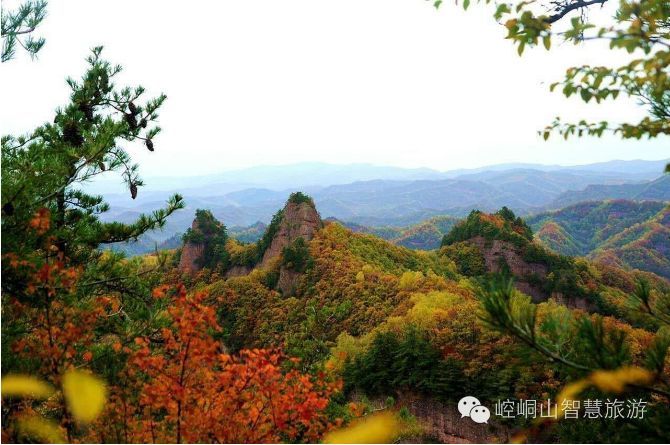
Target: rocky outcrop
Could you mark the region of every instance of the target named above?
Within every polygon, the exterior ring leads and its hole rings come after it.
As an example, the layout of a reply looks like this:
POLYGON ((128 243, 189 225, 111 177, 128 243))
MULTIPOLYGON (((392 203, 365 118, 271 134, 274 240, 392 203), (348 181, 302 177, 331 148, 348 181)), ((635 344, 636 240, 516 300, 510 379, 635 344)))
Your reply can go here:
POLYGON ((567 296, 559 292, 547 293, 542 287, 540 283, 545 280, 550 272, 549 268, 544 264, 529 262, 525 260, 519 250, 511 242, 502 240, 487 240, 481 236, 473 237, 469 242, 477 247, 483 255, 487 272, 495 273, 503 272, 503 268, 507 267, 509 272, 513 275, 515 287, 521 292, 532 297, 535 303, 546 301, 551 298, 560 304, 573 308, 591 311, 596 309, 593 303, 584 298, 572 296, 567 296))
POLYGON ((515 277, 515 284, 518 290, 532 297, 536 302, 546 300, 549 296, 540 288, 527 281, 528 277, 536 276, 543 278, 548 274, 548 268, 544 265, 525 261, 511 242, 500 240, 487 240, 481 236, 476 236, 469 241, 482 252, 485 262, 487 272, 497 273, 502 272, 506 264, 509 268, 509 272, 515 277))
MULTIPOLYGON (((298 199, 294 193, 289 199, 281 214, 281 219, 275 228, 271 227, 267 229, 275 231, 270 243, 264 252, 258 267, 275 267, 286 247, 291 246, 300 238, 306 242, 312 239, 317 231, 323 227, 323 223, 312 201, 305 196, 300 194, 298 199)), ((286 264, 282 261, 280 266, 276 288, 286 295, 294 294, 299 285, 303 275, 300 268, 296 269, 296 265, 290 263, 286 264)))
MULTIPOLYGON (((312 239, 317 231, 323 227, 323 223, 310 198, 300 193, 292 194, 283 210, 278 213, 267 230, 265 237, 271 237, 268 244, 259 261, 254 265, 245 261, 244 265, 236 264, 225 271, 225 277, 229 278, 247 275, 257 268, 280 269, 276 288, 285 294, 295 293, 301 279, 304 266, 298 267, 294 264, 288 263, 284 264, 282 257, 285 248, 292 245, 300 238, 306 242, 312 239)), ((205 244, 188 240, 183 247, 179 267, 180 272, 194 274, 203 268, 198 263, 205 251, 205 244)), ((205 240, 209 239, 203 234, 204 229, 198 226, 197 217, 184 239, 205 240)))
POLYGON ((281 266, 277 283, 277 289, 280 290, 283 295, 289 295, 294 294, 300 283, 302 273, 297 271, 286 268, 285 266, 281 266))
MULTIPOLYGON (((447 404, 435 399, 413 393, 407 392, 399 395, 399 404, 408 408, 410 412, 420 420, 426 429, 426 434, 430 440, 440 443, 509 443, 512 434, 509 429, 492 418, 488 423, 478 424, 468 417, 462 417, 454 404, 447 404)), ((493 415, 494 406, 488 406, 493 415)))
POLYGON ((248 275, 253 269, 252 267, 248 266, 243 266, 237 265, 232 267, 225 272, 225 278, 229 278, 248 275))
POLYGON ((273 259, 278 257, 282 253, 283 249, 300 237, 307 241, 311 240, 316 232, 324 226, 320 216, 311 202, 306 202, 294 203, 289 200, 286 205, 283 211, 283 217, 275 234, 270 244, 264 253, 259 267, 265 267, 269 265, 273 259))
MULTIPOLYGON (((194 274, 202 269, 198 264, 198 262, 201 258, 204 252, 204 246, 202 243, 186 242, 182 249, 178 270, 183 273, 194 274)), ((200 230, 196 220, 194 220, 191 227, 194 232, 199 232, 200 230)))
MULTIPOLYGON (((422 426, 421 432, 418 436, 403 437, 403 443, 435 443, 458 444, 483 443, 509 443, 513 433, 508 426, 503 424, 494 416, 495 410, 494 402, 482 400, 483 405, 489 408, 492 416, 487 423, 476 423, 471 418, 462 416, 457 409, 457 402, 444 402, 428 395, 420 394, 413 391, 404 390, 395 394, 396 407, 406 407, 422 426)), ((387 408, 387 398, 379 397, 368 397, 356 391, 350 395, 350 399, 355 402, 360 402, 364 398, 374 411, 379 411, 387 408)), ((463 396, 467 395, 464 391, 463 396)))

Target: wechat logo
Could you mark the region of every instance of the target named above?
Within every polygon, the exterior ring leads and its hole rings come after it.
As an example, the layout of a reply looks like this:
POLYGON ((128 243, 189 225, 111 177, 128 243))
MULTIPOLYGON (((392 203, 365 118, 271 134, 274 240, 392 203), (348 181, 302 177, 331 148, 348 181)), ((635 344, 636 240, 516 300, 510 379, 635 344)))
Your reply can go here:
POLYGON ((461 418, 465 417, 469 417, 476 423, 488 423, 490 416, 490 410, 486 407, 482 405, 478 399, 472 396, 465 396, 458 403, 458 409, 461 414, 461 418))

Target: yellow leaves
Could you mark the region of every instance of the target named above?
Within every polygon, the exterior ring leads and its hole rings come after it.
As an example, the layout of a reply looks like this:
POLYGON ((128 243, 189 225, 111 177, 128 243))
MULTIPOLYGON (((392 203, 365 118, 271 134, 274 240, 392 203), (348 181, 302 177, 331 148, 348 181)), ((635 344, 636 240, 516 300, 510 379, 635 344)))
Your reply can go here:
MULTIPOLYGON (((106 399, 106 388, 104 383, 97 378, 85 372, 78 370, 72 370, 65 373, 62 383, 62 389, 69 411, 77 422, 86 423, 91 422, 102 412, 106 399)), ((37 400, 46 399, 54 394, 55 390, 50 384, 32 376, 22 375, 10 375, 2 378, 2 397, 20 397, 37 400)), ((37 415, 24 415, 17 420, 17 426, 20 432, 47 442, 63 442, 61 432, 58 426, 47 420, 37 415)))
POLYGON ((418 271, 415 272, 409 271, 403 273, 399 281, 398 287, 401 290, 409 291, 416 290, 424 276, 422 272, 418 271))
POLYGON ((518 22, 518 20, 516 19, 510 19, 506 21, 504 25, 508 30, 511 30, 517 26, 518 22))
POLYGON ((53 422, 49 421, 37 416, 31 416, 27 417, 23 417, 17 420, 17 426, 18 432, 22 435, 28 436, 46 443, 65 443, 66 441, 62 429, 53 422))
MULTIPOLYGON (((70 370, 63 377, 62 389, 69 410, 76 421, 84 423, 94 420, 100 413, 104 406, 106 398, 106 387, 99 379, 79 370, 70 370)), ((36 400, 48 398, 56 392, 51 385, 35 377, 23 375, 10 375, 2 379, 2 397, 22 397, 36 400)), ((62 443, 66 441, 63 434, 62 428, 52 421, 38 415, 23 413, 16 421, 16 427, 19 434, 48 443, 62 443)))
POLYGON ((103 408, 106 400, 106 386, 101 380, 87 373, 77 370, 71 370, 66 373, 63 378, 63 391, 70 412, 77 421, 86 423, 92 421, 99 415, 103 408))
POLYGON ((603 392, 620 393, 624 391, 626 385, 635 384, 647 384, 653 380, 653 374, 647 370, 637 367, 624 367, 619 369, 611 371, 602 370, 593 372, 590 377, 590 381, 603 392))
POLYGON ((400 423, 395 414, 388 412, 381 412, 354 422, 350 426, 331 432, 324 436, 323 441, 325 443, 391 443, 400 431, 400 423))
POLYGON ((2 386, 1 391, 3 397, 22 397, 34 399, 45 399, 49 397, 53 394, 54 390, 52 386, 45 382, 32 376, 20 375, 8 375, 2 379, 2 386))

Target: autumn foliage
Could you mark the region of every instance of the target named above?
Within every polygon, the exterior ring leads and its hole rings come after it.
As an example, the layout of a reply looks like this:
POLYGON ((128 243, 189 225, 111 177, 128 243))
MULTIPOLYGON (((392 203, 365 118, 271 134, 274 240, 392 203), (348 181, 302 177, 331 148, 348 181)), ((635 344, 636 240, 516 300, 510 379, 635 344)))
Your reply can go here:
POLYGON ((320 374, 304 374, 278 349, 243 350, 234 355, 228 354, 223 344, 215 310, 209 305, 207 293, 188 293, 184 286, 157 286, 143 303, 153 315, 136 326, 128 323, 129 313, 140 314, 122 293, 111 291, 81 298, 82 282, 80 269, 57 248, 55 239, 50 233, 50 212, 40 209, 31 220, 27 231, 35 235, 41 247, 37 255, 21 255, 9 252, 3 255, 3 269, 11 272, 18 285, 3 296, 3 316, 17 326, 24 326, 25 332, 11 339, 12 362, 6 365, 22 375, 14 375, 15 386, 39 384, 49 388, 49 396, 40 396, 32 390, 7 392, 3 380, 3 395, 9 397, 3 404, 3 418, 10 426, 3 428, 3 439, 9 441, 38 440, 42 441, 143 442, 244 442, 317 441, 333 425, 325 410, 333 393, 339 390, 340 382, 320 374), (80 388, 91 373, 82 368, 104 373, 108 384, 83 397, 68 396, 68 388, 80 388), (106 405, 103 414, 91 413, 91 399, 96 399, 96 406, 106 405))
POLYGON ((331 395, 339 386, 338 382, 328 383, 321 376, 313 377, 294 370, 285 372, 282 365, 287 358, 278 350, 244 350, 236 355, 227 354, 216 336, 220 331, 214 309, 206 304, 207 295, 203 293, 188 295, 182 286, 170 297, 160 288, 154 295, 158 298, 172 298, 168 311, 171 323, 156 335, 137 338, 128 361, 128 370, 124 372, 124 383, 138 389, 136 398, 124 387, 115 388, 108 413, 118 421, 109 423, 103 416, 91 439, 100 441, 221 443, 242 442, 316 441, 331 426, 324 412, 331 395))

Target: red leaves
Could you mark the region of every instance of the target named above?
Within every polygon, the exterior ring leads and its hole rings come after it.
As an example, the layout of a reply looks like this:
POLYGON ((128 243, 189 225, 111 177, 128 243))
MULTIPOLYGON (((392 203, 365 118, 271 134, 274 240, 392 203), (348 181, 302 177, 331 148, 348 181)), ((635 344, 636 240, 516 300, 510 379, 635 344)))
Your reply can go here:
POLYGON ((29 226, 34 230, 35 230, 38 235, 42 235, 48 231, 50 227, 50 211, 46 208, 40 208, 29 222, 29 226))
POLYGON ((25 313, 33 329, 31 335, 23 337, 13 343, 12 350, 21 356, 35 360, 41 363, 41 373, 51 380, 56 378, 69 368, 93 360, 93 354, 89 349, 94 340, 94 327, 104 310, 99 306, 95 305, 91 308, 86 309, 75 307, 59 301, 52 301, 48 313, 42 310, 25 307, 25 313))
MULTIPOLYGON (((243 350, 237 355, 229 355, 213 334, 220 332, 214 309, 206 304, 207 295, 201 292, 188 296, 183 288, 177 288, 177 294, 168 310, 172 320, 171 326, 161 330, 159 339, 154 343, 147 338, 135 339, 138 348, 129 361, 146 379, 140 382, 141 426, 134 429, 143 433, 133 441, 242 442, 271 442, 303 440, 317 441, 329 425, 324 410, 332 392, 339 389, 339 384, 326 383, 322 376, 316 379, 295 370, 284 373, 281 366, 286 357, 278 350, 243 350), (158 418, 151 414, 159 412, 165 414, 158 418)), ((165 295, 168 289, 162 287, 156 294, 165 295)))
POLYGON ((166 292, 169 290, 170 286, 168 285, 162 285, 153 289, 152 294, 153 298, 160 299, 165 297, 166 296, 166 292))

